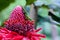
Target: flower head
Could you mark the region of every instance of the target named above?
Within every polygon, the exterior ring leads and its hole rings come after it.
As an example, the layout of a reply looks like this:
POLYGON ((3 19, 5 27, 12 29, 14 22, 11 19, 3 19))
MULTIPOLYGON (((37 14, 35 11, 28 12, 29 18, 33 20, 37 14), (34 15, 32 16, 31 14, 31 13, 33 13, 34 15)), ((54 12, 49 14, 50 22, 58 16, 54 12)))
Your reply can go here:
POLYGON ((17 32, 20 34, 24 34, 24 36, 26 32, 29 31, 33 31, 33 21, 27 20, 24 14, 23 10, 21 6, 17 6, 13 11, 10 16, 9 18, 5 23, 5 27, 10 30, 17 32))
POLYGON ((0 39, 3 40, 40 40, 41 37, 45 38, 45 35, 41 34, 37 34, 38 31, 42 29, 40 28, 36 30, 34 28, 34 21, 33 21, 26 19, 26 17, 23 11, 23 8, 21 6, 17 6, 12 12, 8 20, 4 22, 4 24, 6 28, 4 28, 0 29, 0 39))

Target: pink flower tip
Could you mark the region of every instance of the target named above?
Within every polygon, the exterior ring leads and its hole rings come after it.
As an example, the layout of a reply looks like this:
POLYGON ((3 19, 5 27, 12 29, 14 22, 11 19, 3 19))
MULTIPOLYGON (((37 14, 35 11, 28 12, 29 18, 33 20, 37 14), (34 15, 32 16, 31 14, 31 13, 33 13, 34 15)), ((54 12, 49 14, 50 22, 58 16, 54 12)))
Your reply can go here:
POLYGON ((15 7, 15 10, 19 10, 23 11, 22 8, 22 6, 19 6, 19 5, 15 7))

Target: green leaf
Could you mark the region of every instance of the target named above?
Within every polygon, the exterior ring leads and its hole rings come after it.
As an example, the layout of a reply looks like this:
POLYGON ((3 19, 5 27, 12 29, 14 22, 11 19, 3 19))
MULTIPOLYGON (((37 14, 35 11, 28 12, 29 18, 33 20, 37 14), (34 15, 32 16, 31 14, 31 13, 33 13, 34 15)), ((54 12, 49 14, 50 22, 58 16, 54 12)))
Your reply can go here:
POLYGON ((14 0, 0 0, 0 11, 4 9, 8 6, 11 4, 9 3, 12 3, 16 1, 14 0))
POLYGON ((26 0, 0 0, 0 12, 1 10, 6 8, 12 4, 12 7, 18 5, 25 6, 26 4, 26 0))
POLYGON ((59 11, 55 11, 55 15, 58 17, 60 17, 60 15, 59 11))
POLYGON ((37 0, 26 0, 27 3, 25 4, 29 5, 33 3, 35 3, 33 2, 37 0))
POLYGON ((42 16, 43 17, 48 17, 48 8, 44 7, 42 7, 38 9, 38 15, 42 16))
POLYGON ((19 5, 24 6, 26 5, 26 0, 14 0, 16 1, 15 4, 15 5, 19 5))
POLYGON ((0 25, 7 19, 14 8, 18 5, 23 6, 23 8, 26 4, 26 1, 24 0, 15 0, 15 2, 10 4, 9 6, 4 9, 5 10, 0 11, 0 25))
POLYGON ((43 4, 47 5, 52 4, 52 0, 40 0, 43 4))

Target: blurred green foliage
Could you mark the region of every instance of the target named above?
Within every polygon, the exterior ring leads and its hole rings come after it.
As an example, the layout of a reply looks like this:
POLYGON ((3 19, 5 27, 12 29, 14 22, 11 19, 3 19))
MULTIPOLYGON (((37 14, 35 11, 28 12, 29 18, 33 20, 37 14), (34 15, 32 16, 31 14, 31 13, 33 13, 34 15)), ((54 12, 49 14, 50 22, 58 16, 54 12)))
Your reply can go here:
POLYGON ((52 0, 38 0, 40 1, 45 5, 47 5, 52 4, 52 0))
POLYGON ((10 5, 10 3, 14 2, 16 0, 0 0, 0 11, 10 5))
POLYGON ((26 2, 26 5, 31 5, 29 4, 35 3, 33 2, 37 0, 26 0, 27 4, 26 2))
POLYGON ((43 17, 48 17, 48 13, 49 9, 45 7, 42 7, 38 9, 38 15, 42 16, 43 17))

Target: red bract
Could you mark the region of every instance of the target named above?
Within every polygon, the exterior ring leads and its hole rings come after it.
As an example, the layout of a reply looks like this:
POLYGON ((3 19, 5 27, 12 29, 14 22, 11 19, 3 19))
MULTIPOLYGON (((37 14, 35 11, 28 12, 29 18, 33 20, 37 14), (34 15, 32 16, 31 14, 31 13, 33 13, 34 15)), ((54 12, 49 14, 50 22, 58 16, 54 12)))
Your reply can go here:
POLYGON ((1 28, 0 31, 0 40, 41 40, 41 37, 45 38, 45 35, 41 34, 37 34, 38 31, 42 29, 40 28, 36 30, 34 28, 34 21, 33 21, 26 19, 26 17, 21 6, 17 6, 12 12, 8 20, 4 22, 4 24, 6 28, 1 28))

